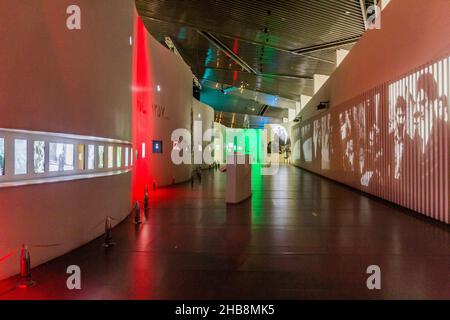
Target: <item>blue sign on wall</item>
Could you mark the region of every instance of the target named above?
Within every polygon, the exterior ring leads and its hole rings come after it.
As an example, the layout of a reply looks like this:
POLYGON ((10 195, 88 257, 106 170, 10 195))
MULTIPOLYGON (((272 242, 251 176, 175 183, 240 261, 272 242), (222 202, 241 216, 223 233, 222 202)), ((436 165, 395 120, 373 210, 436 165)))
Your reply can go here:
POLYGON ((153 140, 152 143, 152 152, 155 153, 163 153, 163 142, 158 140, 153 140))

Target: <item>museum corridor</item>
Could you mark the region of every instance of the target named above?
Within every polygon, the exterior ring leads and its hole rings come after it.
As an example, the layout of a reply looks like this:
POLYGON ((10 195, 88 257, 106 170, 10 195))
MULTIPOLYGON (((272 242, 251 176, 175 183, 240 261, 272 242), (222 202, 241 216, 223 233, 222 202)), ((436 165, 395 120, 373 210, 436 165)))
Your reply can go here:
MULTIPOLYGON (((114 306, 123 310, 150 310, 154 319, 186 319, 191 316, 226 319, 217 307, 231 305, 229 316, 277 316, 287 320, 289 311, 307 313, 303 307, 311 298, 313 311, 331 310, 337 318, 336 308, 316 306, 316 300, 372 300, 366 310, 387 311, 372 304, 383 300, 450 300, 450 0, 76 0, 0 0, 0 300, 65 300, 114 300, 114 306), (142 309, 116 304, 115 300, 134 300, 129 305, 145 305, 142 309), (177 310, 190 302, 196 314, 177 310)), ((29 301, 12 302, 13 308, 39 314, 29 301)), ((343 303, 344 317, 354 308, 343 303)))

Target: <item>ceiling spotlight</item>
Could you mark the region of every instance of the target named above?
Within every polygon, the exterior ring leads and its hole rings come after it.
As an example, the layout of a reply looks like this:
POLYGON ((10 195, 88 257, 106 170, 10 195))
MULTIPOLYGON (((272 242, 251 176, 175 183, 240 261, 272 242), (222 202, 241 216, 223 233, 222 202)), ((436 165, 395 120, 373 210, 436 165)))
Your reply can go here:
POLYGON ((160 92, 161 90, 161 89, 160 85, 157 85, 157 91, 160 92))

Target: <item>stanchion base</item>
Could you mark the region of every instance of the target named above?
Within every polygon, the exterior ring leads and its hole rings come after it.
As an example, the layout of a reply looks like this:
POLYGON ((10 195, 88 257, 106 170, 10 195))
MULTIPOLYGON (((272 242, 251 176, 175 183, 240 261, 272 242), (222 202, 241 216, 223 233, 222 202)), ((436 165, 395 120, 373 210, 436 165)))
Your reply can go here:
POLYGON ((112 247, 116 245, 116 243, 114 242, 108 242, 110 243, 105 243, 102 245, 106 248, 112 247))
POLYGON ((32 287, 36 285, 36 282, 32 280, 20 280, 18 284, 17 285, 18 288, 28 288, 32 287))

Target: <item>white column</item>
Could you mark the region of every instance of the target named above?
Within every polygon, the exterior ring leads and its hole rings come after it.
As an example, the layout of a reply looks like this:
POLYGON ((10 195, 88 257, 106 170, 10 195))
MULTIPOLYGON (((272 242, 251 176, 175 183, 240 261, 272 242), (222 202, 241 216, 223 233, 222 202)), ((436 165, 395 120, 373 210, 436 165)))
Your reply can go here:
POLYGON ((290 108, 288 110, 288 121, 293 121, 295 119, 296 115, 296 109, 290 108))
POLYGON ((339 66, 341 63, 345 58, 349 52, 349 50, 342 49, 338 49, 337 51, 336 49, 336 62, 337 60, 336 66, 339 66))
POLYGON ((295 108, 296 112, 296 115, 298 115, 301 110, 301 106, 302 106, 301 102, 301 98, 300 97, 300 101, 296 102, 296 110, 295 108))
POLYGON ((314 76, 314 94, 318 92, 319 90, 328 79, 330 77, 326 75, 316 74, 314 76))
POLYGON ((386 6, 390 3, 390 0, 381 0, 381 10, 384 10, 386 6))
POLYGON ((311 99, 313 97, 305 95, 301 95, 301 108, 302 110, 311 99))

